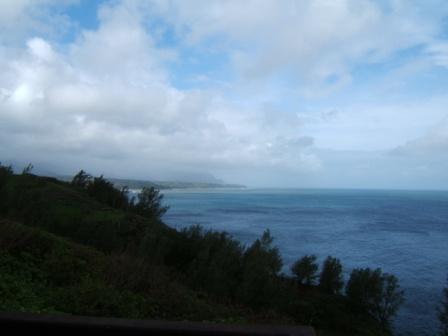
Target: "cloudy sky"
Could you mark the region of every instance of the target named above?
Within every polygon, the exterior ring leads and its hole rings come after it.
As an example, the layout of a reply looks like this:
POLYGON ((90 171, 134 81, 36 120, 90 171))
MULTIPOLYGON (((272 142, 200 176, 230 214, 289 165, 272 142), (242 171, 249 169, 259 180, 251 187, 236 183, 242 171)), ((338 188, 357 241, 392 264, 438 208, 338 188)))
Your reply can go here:
POLYGON ((181 1, 123 0, 119 1, 63 0, 0 0, 0 161, 20 165, 31 162, 43 172, 72 173, 83 168, 93 173, 116 177, 162 179, 201 179, 213 176, 227 182, 259 187, 315 187, 448 189, 448 0, 311 0, 181 1))

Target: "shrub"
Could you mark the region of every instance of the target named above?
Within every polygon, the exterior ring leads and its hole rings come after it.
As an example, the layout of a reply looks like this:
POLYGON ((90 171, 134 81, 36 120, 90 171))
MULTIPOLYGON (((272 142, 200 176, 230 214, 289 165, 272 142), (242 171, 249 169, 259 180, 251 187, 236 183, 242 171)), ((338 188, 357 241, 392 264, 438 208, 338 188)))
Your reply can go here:
POLYGON ((13 175, 13 171, 11 166, 3 166, 0 161, 0 188, 5 184, 8 178, 12 175, 13 175))
POLYGON ((276 294, 276 276, 281 269, 282 265, 282 261, 277 247, 272 246, 273 239, 269 230, 265 230, 261 238, 256 240, 245 252, 243 258, 243 274, 242 283, 239 292, 239 297, 244 303, 258 308, 269 304, 276 294))
POLYGON ((26 167, 24 167, 22 171, 22 175, 26 175, 31 174, 31 173, 34 168, 35 167, 31 164, 33 163, 29 163, 26 167))
POLYGON ((322 270, 319 277, 319 287, 325 292, 331 294, 335 294, 340 293, 341 289, 342 289, 344 284, 342 274, 342 266, 339 259, 328 256, 324 262, 322 270))
POLYGON ((397 278, 393 275, 382 272, 380 268, 372 271, 369 267, 364 269, 354 269, 347 284, 346 293, 353 307, 367 311, 388 330, 392 319, 395 316, 399 308, 404 301, 404 291, 400 289, 397 278))
POLYGON ((160 220, 163 215, 168 209, 168 207, 162 205, 163 196, 158 189, 156 189, 153 187, 148 188, 144 187, 138 195, 138 199, 137 203, 133 207, 133 211, 145 217, 153 219, 160 220))
MULTIPOLYGON (((441 324, 440 327, 440 335, 443 336, 448 336, 448 286, 443 289, 443 298, 441 303, 439 307, 438 306, 439 315, 439 319, 441 324)), ((448 278, 447 280, 447 285, 448 283, 448 278)))
POLYGON ((299 284, 312 285, 317 277, 318 266, 316 262, 317 258, 315 255, 306 255, 298 260, 292 265, 291 270, 293 274, 296 278, 299 284))
POLYGON ((74 176, 71 182, 72 185, 75 186, 82 188, 87 188, 87 186, 91 183, 92 179, 92 177, 91 175, 86 173, 85 171, 81 170, 74 176))

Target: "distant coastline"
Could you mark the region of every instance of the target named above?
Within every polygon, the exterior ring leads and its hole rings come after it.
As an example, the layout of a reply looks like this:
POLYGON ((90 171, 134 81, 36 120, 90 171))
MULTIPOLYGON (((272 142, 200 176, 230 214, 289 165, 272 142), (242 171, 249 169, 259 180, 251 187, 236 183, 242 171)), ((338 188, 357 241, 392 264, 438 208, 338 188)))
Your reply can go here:
MULTIPOLYGON (((115 187, 119 189, 123 187, 127 187, 132 190, 139 190, 145 187, 149 188, 152 187, 162 190, 174 190, 179 189, 183 190, 188 189, 198 190, 209 189, 244 189, 248 188, 245 185, 235 184, 218 183, 196 182, 174 181, 159 181, 137 180, 131 179, 109 178, 105 178, 113 183, 115 187)), ((58 176, 57 179, 67 182, 71 181, 72 177, 70 176, 58 176)))

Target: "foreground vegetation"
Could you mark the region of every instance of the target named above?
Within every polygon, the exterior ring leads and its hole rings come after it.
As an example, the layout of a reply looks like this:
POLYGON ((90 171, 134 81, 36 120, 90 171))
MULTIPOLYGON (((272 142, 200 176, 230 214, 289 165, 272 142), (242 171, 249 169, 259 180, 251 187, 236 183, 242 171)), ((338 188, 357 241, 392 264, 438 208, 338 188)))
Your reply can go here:
POLYGON ((448 277, 447 279, 447 285, 443 290, 442 296, 442 300, 439 307, 438 308, 440 324, 440 335, 443 336, 448 336, 448 277))
POLYGON ((361 269, 353 270, 343 295, 342 265, 338 259, 330 257, 325 260, 319 274, 315 256, 304 256, 292 266, 293 277, 281 273, 283 262, 268 230, 250 246, 244 246, 226 233, 209 231, 197 226, 177 231, 165 225, 161 219, 167 208, 162 205, 162 196, 155 188, 145 188, 136 199, 130 199, 127 188, 117 189, 103 177, 94 178, 82 171, 69 183, 50 178, 32 175, 30 166, 20 175, 13 174, 11 168, 0 166, 0 310, 63 313, 97 316, 207 321, 230 323, 267 323, 312 325, 323 335, 389 335, 391 321, 403 299, 403 295, 394 276, 383 273, 379 270, 361 269))

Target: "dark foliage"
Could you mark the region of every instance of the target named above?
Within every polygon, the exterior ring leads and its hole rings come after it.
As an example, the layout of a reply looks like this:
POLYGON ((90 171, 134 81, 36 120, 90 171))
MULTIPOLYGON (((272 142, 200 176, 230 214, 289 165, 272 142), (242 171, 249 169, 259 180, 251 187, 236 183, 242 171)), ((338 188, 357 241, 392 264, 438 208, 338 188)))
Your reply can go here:
MULTIPOLYGON (((220 232, 206 231, 199 226, 193 226, 179 232, 176 236, 164 241, 166 254, 165 264, 175 268, 182 273, 181 280, 193 288, 204 291, 217 298, 225 298, 227 301, 235 299, 235 294, 239 286, 242 263, 242 259, 243 249, 239 242, 231 238, 228 234, 220 232)), ((162 250, 159 246, 157 249, 162 250)))
POLYGON ((162 205, 163 195, 159 191, 153 187, 148 188, 144 187, 137 197, 137 203, 133 204, 132 208, 134 212, 145 217, 160 220, 163 215, 168 209, 168 207, 162 205))
POLYGON ((5 166, 0 163, 0 188, 4 185, 9 177, 12 176, 13 172, 12 167, 10 166, 5 166))
POLYGON ((158 189, 153 187, 147 188, 145 186, 137 196, 137 202, 134 197, 130 200, 129 193, 129 189, 126 185, 119 189, 116 188, 113 183, 104 178, 104 176, 94 177, 82 170, 73 177, 70 185, 86 190, 87 194, 98 201, 107 205, 113 208, 132 212, 152 220, 160 221, 162 216, 168 209, 168 207, 163 205, 163 196, 158 189))
POLYGON ((319 278, 319 285, 320 289, 327 293, 332 294, 339 294, 344 284, 342 273, 342 267, 341 263, 339 259, 328 256, 324 262, 319 278))
POLYGON ((101 175, 100 177, 96 177, 91 181, 87 185, 86 189, 88 194, 100 202, 108 205, 114 208, 119 209, 128 209, 129 207, 128 189, 125 187, 121 190, 116 189, 112 183, 108 181, 101 175))
POLYGON ((447 286, 443 290, 443 297, 440 305, 438 308, 438 312, 439 312, 438 316, 440 321, 440 336, 448 336, 448 279, 447 280, 447 286))
POLYGON ((34 165, 33 167, 32 163, 30 163, 22 170, 22 174, 24 175, 27 174, 31 174, 32 170, 34 169, 34 165))
POLYGON ((131 204, 130 203, 128 195, 128 188, 124 187, 120 190, 114 187, 113 183, 105 179, 103 175, 97 177, 93 177, 81 169, 73 178, 70 185, 86 190, 88 195, 100 202, 108 205, 113 208, 125 210, 129 209, 131 204))
POLYGON ((277 290, 276 277, 282 266, 282 261, 277 247, 272 246, 273 239, 269 230, 265 230, 261 238, 256 240, 245 252, 243 256, 242 282, 239 289, 238 296, 243 302, 249 305, 257 307, 267 306, 272 300, 277 290))
POLYGON ((88 175, 84 170, 81 170, 74 176, 71 182, 72 185, 84 189, 88 187, 88 186, 92 181, 92 177, 89 173, 88 175))
POLYGON ((347 296, 353 307, 359 310, 366 310, 387 329, 390 328, 391 321, 398 311, 399 308, 404 301, 404 291, 400 289, 397 278, 394 275, 383 273, 381 269, 371 270, 369 267, 364 269, 354 269, 351 274, 346 289, 347 296))
POLYGON ((293 274, 296 278, 299 284, 309 285, 313 285, 316 278, 317 278, 318 264, 316 263, 317 257, 314 255, 307 255, 299 259, 291 266, 291 270, 293 274))
MULTIPOLYGON (((314 286, 297 286, 297 280, 281 274, 282 260, 268 229, 247 248, 226 233, 205 230, 197 225, 178 231, 163 224, 161 217, 166 210, 162 203, 162 197, 157 190, 146 189, 137 202, 128 201, 127 189, 119 190, 102 177, 94 178, 82 171, 69 183, 28 174, 15 176, 9 168, 0 167, 0 224, 2 217, 21 222, 26 225, 12 224, 0 226, 0 309, 41 312, 62 312, 98 316, 201 320, 217 321, 312 324, 326 335, 340 334, 355 335, 380 335, 382 331, 377 323, 366 312, 373 314, 362 304, 355 311, 344 296, 330 294, 314 286)), ((303 283, 312 283, 316 277, 317 266, 315 257, 306 256, 304 264, 309 266, 301 276, 303 283)))

